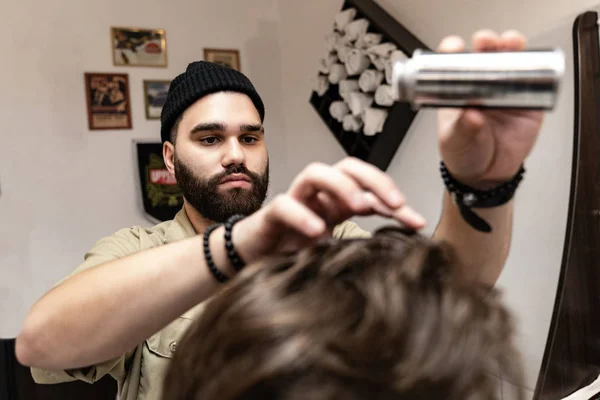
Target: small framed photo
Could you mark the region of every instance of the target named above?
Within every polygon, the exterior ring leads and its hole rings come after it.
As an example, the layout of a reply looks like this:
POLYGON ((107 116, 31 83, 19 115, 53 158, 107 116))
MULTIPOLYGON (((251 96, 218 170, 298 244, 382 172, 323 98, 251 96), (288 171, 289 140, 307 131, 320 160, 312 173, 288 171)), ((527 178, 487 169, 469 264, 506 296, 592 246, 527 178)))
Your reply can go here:
POLYGON ((144 80, 143 82, 145 103, 146 118, 150 120, 156 119, 160 119, 163 106, 165 103, 171 81, 165 80, 144 80))
POLYGON ((167 67, 167 59, 166 34, 164 30, 160 29, 128 28, 118 27, 111 27, 111 37, 113 57, 113 62, 115 66, 134 66, 157 67, 167 67))
POLYGON ((127 74, 109 73, 85 73, 85 85, 87 104, 89 130, 128 129, 132 129, 129 81, 127 74))
POLYGON ((204 49, 204 57, 205 61, 207 61, 222 65, 236 70, 241 72, 240 57, 239 50, 231 49, 204 49))

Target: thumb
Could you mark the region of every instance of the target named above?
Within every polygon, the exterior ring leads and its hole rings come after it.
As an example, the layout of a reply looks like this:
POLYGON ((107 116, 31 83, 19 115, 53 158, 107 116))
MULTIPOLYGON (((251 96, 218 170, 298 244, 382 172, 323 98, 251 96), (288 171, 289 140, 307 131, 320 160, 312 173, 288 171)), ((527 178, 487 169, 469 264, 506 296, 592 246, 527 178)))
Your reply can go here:
POLYGON ((481 111, 474 109, 467 109, 459 113, 454 113, 450 112, 446 115, 440 109, 440 145, 444 150, 453 151, 461 150, 467 147, 475 140, 477 135, 481 130, 485 122, 484 116, 481 111))

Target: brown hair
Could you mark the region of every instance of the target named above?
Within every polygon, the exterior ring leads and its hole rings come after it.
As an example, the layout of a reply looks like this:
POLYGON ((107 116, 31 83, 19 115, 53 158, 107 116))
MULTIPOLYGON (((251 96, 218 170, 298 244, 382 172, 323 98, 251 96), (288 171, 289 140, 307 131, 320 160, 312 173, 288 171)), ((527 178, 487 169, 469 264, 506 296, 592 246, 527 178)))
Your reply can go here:
POLYGON ((290 256, 266 259, 247 268, 219 295, 212 299, 201 318, 190 328, 181 342, 167 374, 164 387, 164 400, 218 399, 222 400, 263 399, 293 400, 300 399, 442 399, 455 400, 494 399, 498 397, 497 379, 488 372, 498 372, 521 387, 522 374, 519 355, 513 345, 513 324, 495 289, 463 283, 457 278, 454 255, 446 245, 396 228, 379 230, 371 239, 341 240, 315 246, 290 256))

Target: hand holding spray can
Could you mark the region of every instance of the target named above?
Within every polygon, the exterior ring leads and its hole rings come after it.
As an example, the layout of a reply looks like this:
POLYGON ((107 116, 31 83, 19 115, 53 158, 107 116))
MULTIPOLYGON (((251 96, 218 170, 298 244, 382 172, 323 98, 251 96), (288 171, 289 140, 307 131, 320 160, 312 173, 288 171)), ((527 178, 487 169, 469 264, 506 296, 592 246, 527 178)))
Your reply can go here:
POLYGON ((414 110, 424 107, 506 108, 536 110, 552 110, 556 103, 565 68, 564 53, 559 49, 552 50, 533 50, 510 52, 483 52, 437 53, 429 51, 416 50, 411 58, 397 61, 393 68, 393 80, 392 84, 396 101, 411 103, 414 110))

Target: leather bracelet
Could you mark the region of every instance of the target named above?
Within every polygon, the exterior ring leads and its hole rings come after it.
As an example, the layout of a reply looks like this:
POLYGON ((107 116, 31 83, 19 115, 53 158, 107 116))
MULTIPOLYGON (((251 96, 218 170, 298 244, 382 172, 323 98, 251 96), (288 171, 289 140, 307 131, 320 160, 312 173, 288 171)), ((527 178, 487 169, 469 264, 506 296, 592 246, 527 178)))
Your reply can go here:
POLYGON ((454 202, 458 207, 462 217, 470 225, 478 231, 490 233, 492 230, 491 226, 484 220, 471 210, 471 208, 490 208, 499 206, 506 203, 512 199, 517 188, 523 178, 526 169, 522 166, 516 175, 510 180, 494 188, 487 190, 480 190, 461 183, 452 176, 442 160, 440 164, 440 171, 445 185, 447 189, 452 196, 454 202))
POLYGON ((211 273, 218 282, 223 283, 228 281, 229 277, 219 270, 216 265, 212 257, 210 249, 210 245, 209 241, 210 235, 213 231, 223 224, 215 224, 210 226, 206 229, 204 233, 203 242, 204 254, 207 265, 211 273))
POLYGON ((225 241, 225 245, 227 252, 228 257, 231 262, 234 269, 239 272, 246 264, 241 257, 236 251, 232 241, 232 229, 235 224, 241 220, 245 218, 245 216, 237 214, 238 215, 234 215, 227 220, 225 224, 225 231, 224 235, 225 241))

